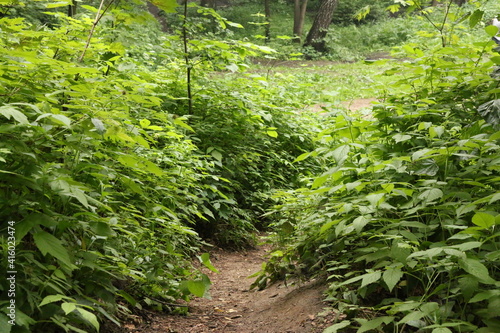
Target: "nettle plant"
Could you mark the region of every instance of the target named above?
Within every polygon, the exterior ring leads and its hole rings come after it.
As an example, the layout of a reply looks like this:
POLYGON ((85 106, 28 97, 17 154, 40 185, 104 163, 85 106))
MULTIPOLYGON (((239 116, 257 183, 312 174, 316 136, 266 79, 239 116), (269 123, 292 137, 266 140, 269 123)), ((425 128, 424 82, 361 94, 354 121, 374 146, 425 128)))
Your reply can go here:
MULTIPOLYGON (((98 331, 103 318, 118 324, 122 316, 145 305, 174 309, 174 301, 204 295, 210 284, 208 278, 191 267, 191 258, 197 252, 200 239, 190 226, 203 212, 203 201, 198 194, 203 191, 218 192, 204 182, 215 166, 199 154, 196 146, 185 135, 193 130, 182 117, 174 118, 161 108, 163 100, 170 97, 159 88, 163 84, 153 72, 126 56, 124 48, 117 43, 109 43, 97 29, 89 37, 96 10, 88 6, 78 19, 55 13, 58 24, 51 28, 34 26, 17 17, 0 19, 0 120, 1 230, 5 231, 7 221, 16 221, 16 326, 1 326, 4 332, 56 331, 98 331)), ((8 299, 0 301, 0 320, 6 324, 8 299)), ((6 275, 7 256, 2 256, 1 274, 6 275)), ((207 256, 202 254, 200 261, 212 269, 207 256)), ((7 243, 2 236, 0 246, 6 253, 7 243)), ((5 279, 0 285, 2 292, 8 289, 5 279)), ((178 75, 173 70, 169 75, 174 78, 178 75)))
POLYGON ((498 81, 490 75, 499 56, 491 51, 495 44, 487 40, 498 31, 487 26, 484 42, 463 45, 456 41, 436 49, 423 49, 416 45, 405 46, 411 61, 397 64, 388 74, 401 73, 395 77, 395 85, 408 87, 407 93, 388 97, 373 108, 373 119, 360 119, 341 113, 333 117, 329 127, 318 136, 319 148, 296 159, 317 158, 325 164, 325 172, 312 180, 309 187, 281 193, 282 204, 276 207, 276 242, 281 248, 271 254, 271 259, 254 285, 263 287, 269 280, 286 277, 291 274, 322 275, 328 280, 328 298, 345 316, 324 332, 339 332, 351 328, 361 332, 371 331, 390 332, 495 332, 499 330, 500 278, 498 267, 500 252, 499 232, 500 216, 499 132, 498 81))

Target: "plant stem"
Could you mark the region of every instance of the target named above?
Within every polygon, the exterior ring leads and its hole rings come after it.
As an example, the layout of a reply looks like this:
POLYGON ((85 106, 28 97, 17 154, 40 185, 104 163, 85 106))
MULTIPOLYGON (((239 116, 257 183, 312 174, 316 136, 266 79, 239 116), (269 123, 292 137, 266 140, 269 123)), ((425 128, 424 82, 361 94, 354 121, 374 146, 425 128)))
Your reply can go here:
POLYGON ((89 48, 91 39, 94 33, 96 27, 100 20, 115 0, 111 0, 104 10, 101 12, 102 9, 104 5, 105 0, 101 0, 97 13, 88 36, 84 50, 83 50, 81 55, 78 60, 78 62, 82 62, 88 48, 89 48))
POLYGON ((192 116, 192 108, 193 110, 192 101, 191 78, 192 66, 190 62, 189 55, 187 32, 187 23, 188 5, 188 1, 184 1, 184 14, 182 30, 183 40, 184 54, 184 58, 186 66, 187 93, 188 103, 188 114, 192 116))

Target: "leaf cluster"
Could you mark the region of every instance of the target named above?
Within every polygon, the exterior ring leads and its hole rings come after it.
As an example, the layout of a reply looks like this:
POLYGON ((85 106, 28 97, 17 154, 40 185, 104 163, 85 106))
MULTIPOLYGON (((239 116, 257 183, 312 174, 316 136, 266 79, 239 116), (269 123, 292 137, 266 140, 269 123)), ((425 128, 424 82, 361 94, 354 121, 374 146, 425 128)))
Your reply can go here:
POLYGON ((372 330, 383 332, 493 332, 500 328, 497 308, 499 300, 499 257, 498 226, 500 222, 498 162, 499 158, 498 97, 498 81, 490 75, 498 57, 493 50, 494 42, 468 44, 457 41, 447 47, 429 48, 412 44, 405 47, 409 61, 397 64, 386 73, 394 78, 394 86, 406 89, 406 93, 386 94, 380 103, 374 106, 372 118, 359 118, 343 113, 333 114, 327 127, 317 136, 318 148, 297 157, 297 162, 313 158, 323 163, 324 171, 311 179, 309 186, 280 193, 278 197, 282 202, 272 213, 276 220, 275 242, 278 246, 254 286, 264 287, 268 282, 279 278, 321 276, 327 279, 329 300, 347 317, 325 331, 336 332, 351 326, 361 332, 372 330))

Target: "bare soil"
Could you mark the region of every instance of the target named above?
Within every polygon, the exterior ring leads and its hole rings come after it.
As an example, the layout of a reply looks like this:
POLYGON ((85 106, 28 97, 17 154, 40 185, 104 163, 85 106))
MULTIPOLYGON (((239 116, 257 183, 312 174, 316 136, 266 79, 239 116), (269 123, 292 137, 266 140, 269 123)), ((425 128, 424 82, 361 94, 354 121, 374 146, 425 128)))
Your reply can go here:
POLYGON ((311 281, 307 283, 291 285, 283 283, 277 283, 261 291, 249 289, 254 280, 247 277, 259 271, 268 251, 264 245, 254 249, 245 251, 235 252, 220 249, 211 252, 211 260, 220 273, 206 272, 213 284, 211 290, 211 299, 194 299, 189 305, 189 314, 185 316, 179 316, 160 313, 151 313, 125 325, 121 332, 156 333, 160 332, 177 333, 203 333, 207 332, 234 333, 318 333, 334 323, 338 314, 322 301, 323 297, 324 284, 319 281, 311 281))

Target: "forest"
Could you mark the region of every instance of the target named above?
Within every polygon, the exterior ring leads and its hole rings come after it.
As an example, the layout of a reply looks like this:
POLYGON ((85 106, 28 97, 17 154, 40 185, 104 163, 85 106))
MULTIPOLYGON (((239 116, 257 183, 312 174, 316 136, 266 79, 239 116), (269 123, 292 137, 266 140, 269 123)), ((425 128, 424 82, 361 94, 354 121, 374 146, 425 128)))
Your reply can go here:
POLYGON ((0 332, 109 332, 109 326, 126 332, 122 325, 143 310, 186 316, 190 300, 210 296, 210 272, 220 272, 211 253, 217 248, 240 252, 265 243, 270 249, 261 270, 252 274, 252 289, 262 290, 278 281, 319 280, 324 288, 323 299, 341 314, 323 333, 347 332, 500 333, 500 139, 500 5, 495 0, 261 0, 0 0, 0 332), (352 108, 360 100, 368 101, 368 107, 352 108))

